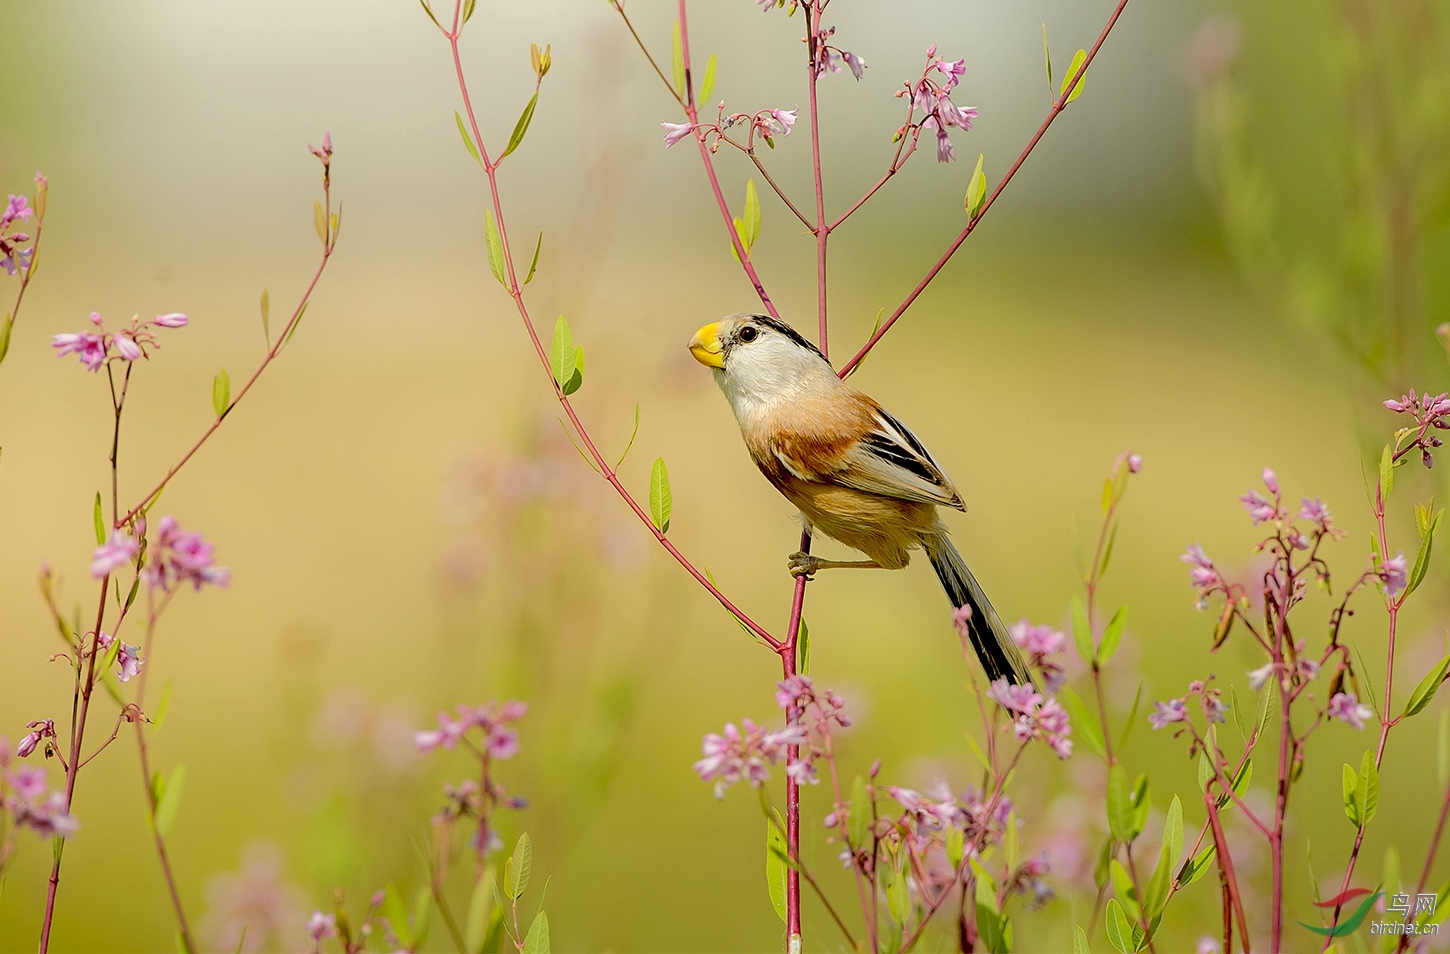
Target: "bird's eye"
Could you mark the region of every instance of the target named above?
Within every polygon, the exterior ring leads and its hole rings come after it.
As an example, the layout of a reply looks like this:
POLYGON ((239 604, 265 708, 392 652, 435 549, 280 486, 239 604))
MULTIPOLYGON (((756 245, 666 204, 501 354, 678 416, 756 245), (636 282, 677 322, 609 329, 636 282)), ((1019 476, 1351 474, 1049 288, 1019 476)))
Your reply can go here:
POLYGON ((759 332, 756 327, 747 325, 739 332, 738 337, 740 341, 747 343, 754 341, 759 336, 759 332))

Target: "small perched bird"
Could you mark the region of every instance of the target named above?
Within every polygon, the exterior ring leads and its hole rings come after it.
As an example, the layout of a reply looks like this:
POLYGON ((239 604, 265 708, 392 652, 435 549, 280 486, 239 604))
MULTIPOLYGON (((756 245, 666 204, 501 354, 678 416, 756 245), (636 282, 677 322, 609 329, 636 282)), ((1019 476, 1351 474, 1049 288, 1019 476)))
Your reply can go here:
POLYGON ((911 431, 867 395, 839 379, 821 352, 787 324, 769 316, 741 314, 701 327, 688 345, 693 356, 708 367, 732 407, 751 457, 768 480, 801 511, 809 527, 869 556, 867 561, 827 561, 798 551, 788 558, 792 574, 808 576, 819 570, 846 567, 896 569, 907 566, 911 547, 925 550, 952 605, 971 609, 966 623, 971 641, 990 681, 1002 678, 1025 686, 1033 682, 1019 650, 951 540, 937 512, 938 506, 967 509, 950 479, 911 431))

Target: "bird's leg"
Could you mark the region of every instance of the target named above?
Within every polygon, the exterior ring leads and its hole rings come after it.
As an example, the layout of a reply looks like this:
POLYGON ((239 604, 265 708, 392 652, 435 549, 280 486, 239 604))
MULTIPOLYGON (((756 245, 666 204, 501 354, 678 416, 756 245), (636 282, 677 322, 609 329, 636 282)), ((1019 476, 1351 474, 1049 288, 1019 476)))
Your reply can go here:
POLYGON ((788 557, 788 566, 792 576, 805 576, 809 579, 817 570, 840 568, 883 568, 880 564, 874 561, 838 561, 826 560, 797 550, 788 557))

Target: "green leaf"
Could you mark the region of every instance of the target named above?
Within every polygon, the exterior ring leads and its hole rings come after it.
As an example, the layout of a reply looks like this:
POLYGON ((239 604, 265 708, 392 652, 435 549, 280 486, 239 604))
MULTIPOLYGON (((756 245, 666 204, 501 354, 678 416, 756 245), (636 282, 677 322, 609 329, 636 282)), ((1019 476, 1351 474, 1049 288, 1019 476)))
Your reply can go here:
POLYGON ((1426 531, 1421 536, 1421 544, 1414 564, 1410 574, 1407 587, 1404 595, 1407 596, 1419 586, 1427 572, 1432 549, 1433 539, 1441 517, 1444 511, 1440 510, 1430 519, 1426 531))
POLYGON ((976 906, 977 916, 977 930, 981 946, 987 951, 996 954, 1007 950, 1004 927, 1006 920, 1000 913, 979 900, 976 906))
POLYGON ((1443 788, 1450 783, 1450 708, 1441 711, 1437 744, 1437 779, 1439 786, 1443 788))
POLYGON ((1381 502, 1387 501, 1393 484, 1393 453, 1391 445, 1386 444, 1383 449, 1379 464, 1379 470, 1381 497, 1381 502))
MULTIPOLYGON (((287 331, 283 341, 284 348, 289 342, 299 328, 307 307, 307 303, 304 303, 293 320, 290 327, 287 331)), ((147 506, 154 506, 155 500, 153 497, 152 504, 147 506)))
POLYGON ((567 383, 563 385, 562 389, 564 396, 569 396, 577 392, 582 385, 584 366, 584 350, 582 346, 576 346, 574 354, 574 366, 573 371, 567 383))
POLYGON ((800 675, 804 676, 809 674, 810 654, 810 639, 808 627, 803 615, 799 621, 796 641, 798 670, 800 675))
POLYGON ((175 819, 179 807, 185 776, 185 765, 179 764, 173 770, 156 802, 153 820, 155 830, 163 837, 168 833, 175 819))
POLYGON ((511 858, 506 876, 505 890, 508 897, 513 900, 520 898, 526 890, 531 876, 532 862, 532 848, 529 836, 526 832, 521 834, 511 858))
POLYGON ((959 870, 965 853, 965 836, 962 828, 954 826, 948 830, 945 847, 948 861, 953 870, 959 870))
POLYGON ((991 771, 992 767, 990 761, 978 742, 970 733, 964 733, 964 737, 972 753, 984 770, 991 771))
POLYGON ((767 818, 766 870, 767 884, 771 903, 783 923, 787 920, 786 902, 787 886, 787 846, 777 814, 775 819, 767 818))
POLYGON ((479 152, 472 139, 467 129, 463 118, 459 112, 455 111, 455 117, 459 133, 469 153, 473 159, 481 165, 481 160, 479 152))
POLYGON ((1379 795, 1379 783, 1378 770, 1375 764, 1372 750, 1367 750, 1363 757, 1356 788, 1355 800, 1361 811, 1362 825, 1367 826, 1376 814, 1379 795))
POLYGON ((858 774, 854 780, 851 792, 848 822, 848 835, 852 848, 859 849, 865 844, 869 833, 873 814, 864 777, 858 774))
POLYGON ((1134 815, 1126 773, 1121 765, 1113 765, 1109 771, 1107 786, 1107 815, 1112 835, 1117 840, 1124 843, 1132 841, 1134 836, 1133 827, 1134 815))
POLYGON ((151 722, 153 735, 160 730, 169 711, 172 693, 172 682, 167 682, 163 689, 155 712, 149 717, 151 722))
POLYGON ((717 57, 716 53, 711 53, 708 59, 701 85, 699 98, 701 103, 706 103, 710 98, 716 81, 717 57))
POLYGON ((680 24, 677 19, 673 24, 672 45, 672 61, 673 81, 675 92, 682 100, 685 96, 685 72, 680 24))
POLYGON ((1137 778, 1132 794, 1133 811, 1132 822, 1132 834, 1128 841, 1136 839, 1146 825, 1147 816, 1151 806, 1151 800, 1149 794, 1149 779, 1144 773, 1137 778))
MULTIPOLYGON (((1252 777, 1253 771, 1253 762, 1246 760, 1240 767, 1231 781, 1233 796, 1243 800, 1252 777)), ((1218 804, 1221 808, 1230 807, 1234 800, 1232 796, 1221 793, 1218 797, 1218 804)))
POLYGON ((1 323, 0 321, 0 362, 3 362, 9 348, 11 339, 13 324, 13 316, 7 313, 1 323))
MULTIPOLYGON (((1053 87, 1053 74, 1047 34, 1045 23, 1043 21, 1042 26, 1043 45, 1045 65, 1049 90, 1053 87)), ((1084 941, 1084 946, 1086 945, 1086 941, 1084 941)))
POLYGON ((1073 596, 1071 603, 1071 615, 1072 629, 1075 646, 1081 659, 1090 664, 1094 661, 1093 637, 1085 606, 1079 596, 1073 596))
POLYGON ((518 119, 505 149, 501 155, 500 159, 509 155, 520 145, 530 125, 538 101, 538 94, 536 91, 532 96, 518 119))
POLYGON ((497 892, 496 870, 490 865, 485 871, 484 876, 476 882, 470 899, 465 926, 464 936, 466 950, 471 954, 482 951, 494 909, 494 899, 497 892))
POLYGON ((996 882, 991 875, 976 858, 969 858, 968 861, 976 883, 976 900, 979 906, 986 908, 994 913, 1000 913, 1000 907, 996 882))
POLYGON ((535 251, 524 283, 526 285, 530 283, 535 274, 541 249, 543 232, 539 233, 535 251))
POLYGON ((1214 778, 1216 774, 1212 763, 1204 751, 1200 749, 1197 771, 1197 780, 1200 790, 1205 792, 1209 781, 1214 778))
POLYGON ((322 204, 320 200, 314 200, 314 226, 320 240, 325 244, 327 240, 327 230, 326 217, 322 204))
POLYGON ((1109 942, 1122 954, 1130 954, 1137 948, 1132 942, 1132 927, 1125 914, 1121 905, 1116 898, 1110 898, 1107 903, 1105 927, 1109 942))
POLYGON ((1076 692, 1069 687, 1063 687, 1058 697, 1068 710, 1071 717, 1071 723, 1082 740, 1101 758, 1106 759, 1106 750, 1101 730, 1076 692))
POLYGON ((503 286, 507 286, 502 240, 491 208, 485 208, 485 227, 487 252, 490 268, 497 281, 503 286))
POLYGON ((1140 680, 1119 743, 1118 750, 1119 756, 1124 751, 1137 723, 1136 717, 1139 709, 1144 682, 1140 680))
POLYGON ((887 867, 882 870, 882 874, 886 875, 888 880, 886 891, 888 906, 888 911, 893 921, 903 925, 911 912, 912 907, 907 880, 900 871, 887 867))
POLYGON ((1274 703, 1277 693, 1277 679, 1269 679, 1261 693, 1257 723, 1256 740, 1264 732, 1268 725, 1274 710, 1274 703))
POLYGON ((1432 700, 1450 668, 1450 655, 1441 659, 1439 663, 1420 681, 1406 705, 1404 712, 1404 717, 1413 716, 1424 710, 1432 700))
MULTIPOLYGON (((430 923, 430 916, 433 899, 428 885, 421 885, 415 894, 412 921, 412 929, 414 942, 418 946, 422 946, 427 937, 430 923)), ((489 871, 493 870, 491 865, 489 871)))
POLYGON ((546 912, 540 911, 536 916, 527 933, 523 950, 523 954, 549 954, 550 948, 549 926, 546 912))
MULTIPOLYGON (((401 946, 405 948, 411 948, 415 946, 407 916, 407 909, 400 893, 395 884, 389 883, 385 886, 384 902, 381 913, 388 921, 401 946)), ((468 949, 470 952, 477 951, 478 947, 470 945, 468 949)), ((472 914, 470 909, 470 926, 472 914)), ((483 940, 479 938, 480 946, 483 940)))
POLYGON ((1158 862, 1144 890, 1143 909, 1150 921, 1161 914, 1166 903, 1171 871, 1177 859, 1170 857, 1170 846, 1165 843, 1161 848, 1158 862))
POLYGON ((1237 696, 1236 687, 1230 685, 1230 697, 1231 699, 1229 707, 1234 717, 1236 726, 1243 740, 1247 742, 1249 735, 1242 714, 1242 708, 1237 696))
POLYGON ((1342 771, 1342 798, 1346 815, 1351 824, 1358 828, 1361 824, 1362 814, 1358 802, 1359 779, 1354 770, 1348 763, 1344 763, 1342 771))
POLYGON ((1117 651, 1125 625, 1126 613, 1126 606, 1122 606, 1116 612, 1107 625, 1100 645, 1098 649, 1098 662, 1100 666, 1105 666, 1117 651))
POLYGON ((1117 533, 1120 524, 1115 520, 1112 525, 1105 545, 1101 562, 1098 571, 1100 580, 1106 574, 1113 551, 1117 533))
POLYGON ((637 435, 640 424, 640 404, 637 402, 635 410, 635 421, 631 436, 623 452, 616 465, 616 470, 621 466, 628 454, 637 435))
POLYGON ((1017 817, 1014 810, 1009 812, 1004 828, 1003 845, 1004 859, 1008 871, 1015 871, 1018 864, 1020 849, 1020 834, 1017 817))
POLYGON ((270 344, 270 333, 269 329, 270 313, 270 303, 268 290, 264 288, 261 294, 260 303, 260 309, 265 338, 270 344))
POLYGON ((464 5, 462 15, 463 23, 466 24, 473 14, 476 4, 476 0, 464 0, 464 5))
POLYGON ((104 518, 101 493, 98 491, 95 497, 93 512, 94 531, 97 545, 102 547, 106 542, 107 536, 104 518))
POLYGON ((974 219, 979 215, 986 198, 986 179, 983 168, 984 164, 984 154, 979 153, 979 158, 974 171, 969 181, 964 202, 964 207, 970 219, 974 219))
POLYGON ((1201 878, 1210 867, 1216 852, 1216 846, 1210 843, 1192 859, 1185 864, 1179 875, 1179 882, 1180 888, 1187 887, 1201 878))
POLYGON ((657 458, 652 467, 649 495, 649 503, 652 520, 657 530, 662 533, 668 533, 672 508, 672 498, 667 467, 662 458, 657 458))
POLYGON ((759 237, 761 227, 761 213, 758 194, 752 178, 747 180, 741 235, 742 243, 748 253, 759 237))
POLYGON ((224 417, 230 407, 230 387, 229 376, 226 370, 222 369, 217 374, 214 379, 212 395, 213 408, 218 418, 224 417))
POLYGON ((1060 92, 1060 97, 1066 95, 1065 104, 1075 101, 1081 94, 1085 81, 1085 74, 1076 81, 1069 94, 1069 85, 1086 60, 1086 53, 1085 49, 1079 49, 1074 55, 1069 66, 1065 72, 1060 92))
POLYGON ((1084 930, 1081 926, 1075 924, 1073 935, 1073 954, 1091 954, 1091 952, 1086 934, 1084 930))
POLYGON ((573 380, 578 352, 573 342, 571 329, 565 317, 561 314, 557 319, 553 334, 550 355, 551 370, 556 384, 562 389, 573 380))
POLYGON ((1164 824, 1163 844, 1169 848, 1170 864, 1176 866, 1183 853, 1183 843, 1184 839, 1182 806, 1179 798, 1176 794, 1172 800, 1164 824))

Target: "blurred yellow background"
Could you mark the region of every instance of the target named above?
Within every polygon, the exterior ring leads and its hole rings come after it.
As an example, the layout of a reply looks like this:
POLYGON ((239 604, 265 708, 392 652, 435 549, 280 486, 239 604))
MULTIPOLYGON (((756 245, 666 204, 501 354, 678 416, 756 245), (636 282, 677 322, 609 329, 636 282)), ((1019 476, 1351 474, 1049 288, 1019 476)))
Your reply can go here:
MULTIPOLYGON (((331 130, 341 242, 293 343, 165 494, 159 508, 214 542, 231 588, 179 597, 161 626, 150 678, 174 697, 152 758, 189 776, 170 846, 190 916, 218 944, 245 865, 282 930, 247 944, 300 946, 304 916, 342 886, 354 910, 388 880, 413 890, 440 784, 468 771, 457 754, 415 755, 410 734, 453 703, 527 698, 521 753, 498 773, 531 807, 503 819, 505 839, 532 834, 557 950, 767 950, 781 942, 762 876, 761 815, 752 793, 736 788, 719 804, 690 771, 702 734, 743 716, 773 720, 778 663, 683 575, 566 443, 552 397, 507 298, 488 274, 481 226, 486 184, 458 142, 449 50, 414 3, 9 3, 0 8, 6 79, 0 99, 0 191, 26 191, 37 167, 52 183, 43 258, 0 375, 0 733, 17 739, 26 720, 65 716, 71 685, 36 584, 42 563, 61 576, 62 607, 93 602, 91 498, 108 480, 109 412, 104 382, 48 347, 51 334, 82 330, 94 309, 111 321, 181 310, 192 317, 135 376, 121 447, 121 498, 140 498, 211 421, 210 380, 220 367, 239 383, 263 356, 257 297, 269 288, 275 325, 307 283, 318 252, 309 205, 321 186, 306 145, 331 130)), ((1236 271, 1194 164, 1195 105, 1184 53, 1208 5, 1131 3, 1084 87, 978 232, 853 380, 915 429, 961 486, 971 511, 949 525, 1004 618, 1061 624, 1078 581, 1073 548, 1096 534, 1100 482, 1121 450, 1141 453, 1103 599, 1129 605, 1129 632, 1111 688, 1119 726, 1142 671, 1145 706, 1211 671, 1240 683, 1257 658, 1238 640, 1209 657, 1211 621, 1195 612, 1179 553, 1197 541, 1225 566, 1246 567, 1255 536, 1236 499, 1271 465, 1291 498, 1323 495, 1350 536, 1331 551, 1341 580, 1362 569, 1370 524, 1358 464, 1398 423, 1377 402, 1397 393, 1236 271)), ((502 173, 516 254, 545 232, 530 307, 544 331, 564 312, 589 359, 576 407, 607 454, 624 449, 638 402, 641 426, 622 478, 643 496, 655 456, 668 461, 676 503, 670 537, 767 628, 784 629, 797 529, 791 511, 750 465, 725 402, 683 346, 699 324, 758 304, 732 259, 693 149, 663 149, 658 125, 672 105, 606 3, 481 3, 462 41, 476 102, 496 151, 529 94, 528 42, 552 43, 553 62, 528 139, 502 173)), ((835 41, 869 61, 865 80, 829 74, 822 83, 827 209, 842 210, 884 170, 900 111, 892 89, 917 73, 927 43, 969 64, 958 101, 982 110, 948 166, 923 153, 831 241, 832 353, 849 356, 962 227, 961 197, 978 151, 995 182, 1047 111, 1039 23, 1046 22, 1058 70, 1097 34, 1109 3, 838 2, 835 41)), ((904 572, 822 577, 807 593, 814 677, 842 693, 858 719, 841 746, 848 775, 882 758, 884 779, 913 787, 970 779, 968 675, 935 580, 921 559, 904 572)), ((61 950, 170 950, 173 933, 129 733, 82 775, 73 811, 83 824, 66 853, 54 945, 61 950)), ((734 0, 691 9, 694 56, 721 55, 717 96, 742 109, 804 106, 798 21, 734 0)), ((1340 872, 1352 835, 1337 802, 1339 762, 1356 762, 1369 736, 1336 726, 1316 736, 1288 836, 1289 917, 1310 918, 1306 838, 1320 880, 1340 872)), ((1389 844, 1417 872, 1435 801, 1433 712, 1396 731, 1386 787, 1358 880, 1375 882, 1389 844)), ((1305 123, 1273 125, 1283 102, 1310 102, 1324 81, 1294 58, 1275 66, 1303 3, 1273 15, 1244 10, 1245 67, 1265 89, 1259 132, 1282 177, 1305 123)), ((1014 784, 1034 852, 1062 833, 1106 828, 1090 752, 1061 765, 1034 751, 1014 784)), ((814 326, 814 245, 777 201, 765 195, 759 271, 788 319, 814 326)), ((25 832, 0 897, 0 949, 31 949, 37 936, 50 848, 25 832)), ((1019 950, 1063 950, 1094 899, 1069 857, 1053 857, 1058 900, 1016 923, 1019 950)), ((1181 744, 1139 725, 1126 764, 1151 773, 1159 812, 1178 791, 1196 831, 1194 770, 1181 744)), ((1401 621, 1414 678, 1442 653, 1447 587, 1441 558, 1401 621)), ((1174 900, 1160 950, 1182 950, 1217 927, 1212 877, 1174 900)), ((805 858, 830 886, 848 886, 818 828, 830 795, 807 790, 805 858)), ((804 121, 768 158, 787 190, 809 195, 809 142, 804 121)), ((656 54, 667 56, 673 4, 636 2, 629 10, 656 54)), ((1368 598, 1348 628, 1379 673, 1384 615, 1368 598)), ((1392 533, 1413 551, 1409 503, 1435 491, 1431 477, 1406 471, 1392 533)), ((807 949, 843 949, 815 899, 806 901, 807 949)), ((1447 289, 1426 252, 1425 350, 1447 289)), ((727 196, 738 206, 749 169, 725 150, 717 158, 727 196)), ((1418 387, 1442 390, 1447 367, 1426 361, 1418 387)), ((115 709, 102 697, 89 736, 104 738, 115 709)), ((428 948, 451 949, 437 923, 428 948)))

